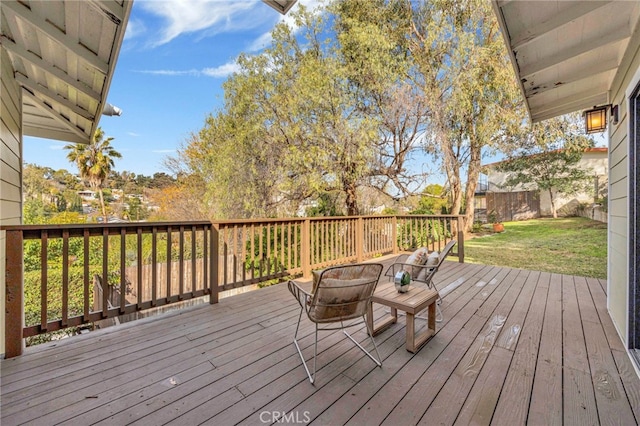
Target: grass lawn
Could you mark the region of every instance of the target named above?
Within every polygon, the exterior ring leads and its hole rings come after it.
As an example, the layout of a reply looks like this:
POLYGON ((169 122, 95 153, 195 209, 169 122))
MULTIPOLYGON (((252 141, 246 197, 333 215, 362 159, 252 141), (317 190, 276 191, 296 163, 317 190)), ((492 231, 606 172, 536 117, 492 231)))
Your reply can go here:
POLYGON ((607 278, 607 224, 580 217, 554 219, 538 219, 514 222, 505 222, 505 232, 497 234, 480 235, 465 241, 465 262, 477 263, 590 277, 607 278))

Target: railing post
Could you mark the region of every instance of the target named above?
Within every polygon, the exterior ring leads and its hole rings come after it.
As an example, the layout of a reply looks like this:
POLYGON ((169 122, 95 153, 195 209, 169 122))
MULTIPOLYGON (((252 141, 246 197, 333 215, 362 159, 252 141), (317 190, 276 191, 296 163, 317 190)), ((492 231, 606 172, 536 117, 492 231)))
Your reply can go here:
POLYGON ((306 218, 303 222, 301 232, 301 265, 304 278, 310 278, 312 273, 311 268, 311 252, 310 248, 311 244, 310 225, 310 219, 306 218))
POLYGON ((464 263, 464 236, 462 216, 458 216, 457 221, 457 226, 458 230, 457 237, 458 253, 459 263, 464 263))
POLYGON ((364 259, 364 220, 362 216, 359 216, 357 221, 356 232, 356 261, 361 263, 364 259))
POLYGON ((218 283, 219 275, 219 230, 217 224, 212 224, 210 232, 210 253, 209 257, 210 267, 209 283, 210 293, 210 304, 218 303, 219 299, 218 288, 219 290, 219 281, 218 283))
POLYGON ((5 341, 5 357, 9 358, 21 355, 24 347, 23 336, 24 319, 23 286, 23 236, 21 230, 6 230, 6 268, 5 272, 6 286, 6 294, 5 341))
POLYGON ((394 254, 398 254, 399 252, 398 244, 397 225, 397 216, 394 215, 392 219, 392 253, 394 254))

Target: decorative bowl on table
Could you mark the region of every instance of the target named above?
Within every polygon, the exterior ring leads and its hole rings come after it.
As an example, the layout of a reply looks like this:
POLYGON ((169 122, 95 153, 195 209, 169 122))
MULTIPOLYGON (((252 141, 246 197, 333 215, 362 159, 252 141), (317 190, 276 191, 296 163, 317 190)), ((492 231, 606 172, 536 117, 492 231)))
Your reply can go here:
POLYGON ((410 287, 411 277, 410 273, 406 271, 398 271, 394 277, 394 281, 395 287, 399 293, 404 293, 408 291, 410 287))

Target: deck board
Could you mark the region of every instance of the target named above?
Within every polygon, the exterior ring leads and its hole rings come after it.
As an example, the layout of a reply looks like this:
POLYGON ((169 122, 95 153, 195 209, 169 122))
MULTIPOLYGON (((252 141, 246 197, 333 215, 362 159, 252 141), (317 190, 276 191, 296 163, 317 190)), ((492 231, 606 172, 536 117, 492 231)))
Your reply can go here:
POLYGON ((529 411, 527 420, 538 421, 542 424, 562 424, 563 409, 562 366, 563 359, 562 320, 562 277, 556 274, 550 274, 550 278, 544 319, 536 367, 529 411))
MULTIPOLYGON (((526 285, 536 286, 527 312, 526 319, 522 322, 522 326, 511 363, 504 384, 501 388, 501 396, 498 401, 492 419, 497 424, 525 424, 527 419, 533 386, 534 373, 537 361, 543 322, 549 286, 550 275, 537 272, 531 272, 526 285)), ((504 346, 511 348, 510 343, 504 346)))
MULTIPOLYGON (((434 281, 441 292, 443 321, 437 324, 437 333, 416 355, 405 351, 405 317, 375 337, 384 366, 380 369, 339 332, 319 333, 317 384, 310 385, 292 341, 300 308, 283 284, 226 298, 215 305, 203 304, 26 350, 25 355, 1 362, 1 425, 101 424, 176 425, 208 424, 215 425, 276 423, 283 414, 288 423, 409 425, 414 424, 608 424, 613 418, 621 424, 637 424, 640 419, 640 383, 606 310, 606 284, 601 280, 481 265, 446 262, 434 281)), ((303 354, 309 359, 313 350, 313 324, 303 319, 300 331, 303 354)), ((352 329, 352 335, 369 349, 370 343, 363 325, 352 329)), ((383 316, 385 307, 376 305, 375 316, 383 316)), ((426 327, 426 321, 417 320, 418 327, 426 327)), ((380 261, 389 265, 390 257, 380 261)))

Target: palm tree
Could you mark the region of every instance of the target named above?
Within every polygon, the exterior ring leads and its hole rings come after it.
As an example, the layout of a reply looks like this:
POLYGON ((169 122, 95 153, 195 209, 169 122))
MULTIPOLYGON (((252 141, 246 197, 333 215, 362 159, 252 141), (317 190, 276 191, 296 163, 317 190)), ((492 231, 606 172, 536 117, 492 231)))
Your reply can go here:
POLYGON ((113 148, 109 143, 114 139, 111 137, 104 139, 104 133, 101 128, 97 128, 90 144, 75 144, 67 145, 63 148, 69 150, 67 158, 70 162, 75 163, 82 179, 88 183, 91 189, 98 192, 101 206, 104 223, 107 223, 107 217, 102 188, 114 164, 114 158, 120 158, 123 156, 113 148))

